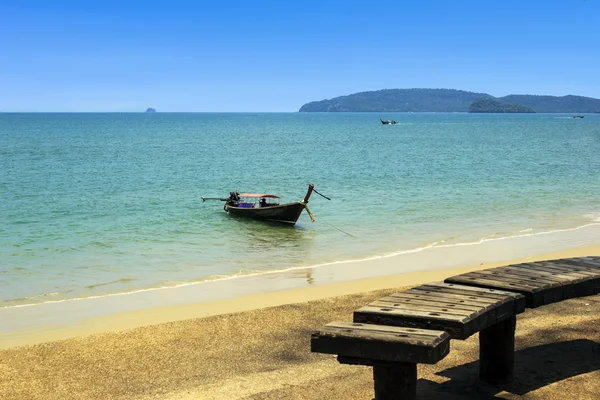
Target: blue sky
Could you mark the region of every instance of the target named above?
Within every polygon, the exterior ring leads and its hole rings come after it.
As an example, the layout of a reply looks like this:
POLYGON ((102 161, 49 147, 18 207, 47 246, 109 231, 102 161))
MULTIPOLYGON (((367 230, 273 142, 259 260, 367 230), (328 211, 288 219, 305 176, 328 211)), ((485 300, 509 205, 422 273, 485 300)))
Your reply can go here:
POLYGON ((354 1, 257 1, 126 1, 56 1, 0 0, 0 111, 143 111, 149 106, 161 111, 227 112, 262 111, 268 112, 297 111, 303 103, 359 92, 387 88, 450 88, 489 93, 495 96, 518 94, 580 95, 600 98, 600 0, 472 0, 354 1))

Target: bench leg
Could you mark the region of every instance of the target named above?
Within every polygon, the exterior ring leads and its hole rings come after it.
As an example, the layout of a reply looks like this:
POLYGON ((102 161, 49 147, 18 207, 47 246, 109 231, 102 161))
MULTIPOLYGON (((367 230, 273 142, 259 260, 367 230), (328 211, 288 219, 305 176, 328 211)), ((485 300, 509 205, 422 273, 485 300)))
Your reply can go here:
POLYGON ((373 370, 375 397, 375 400, 412 400, 416 398, 417 370, 417 364, 409 363, 395 363, 393 366, 389 365, 374 365, 373 370))
POLYGON ((479 334, 480 346, 480 369, 479 374, 480 380, 484 383, 492 385, 504 385, 509 384, 513 381, 516 317, 514 316, 507 319, 481 331, 479 334))

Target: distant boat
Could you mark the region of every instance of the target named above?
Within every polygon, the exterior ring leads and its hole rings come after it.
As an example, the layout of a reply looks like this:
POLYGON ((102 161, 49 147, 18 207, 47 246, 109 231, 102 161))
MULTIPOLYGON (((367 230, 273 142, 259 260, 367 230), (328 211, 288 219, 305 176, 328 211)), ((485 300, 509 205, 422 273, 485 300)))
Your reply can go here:
POLYGON ((573 118, 584 118, 584 116, 583 115, 579 115, 577 116, 573 116, 573 118))
POLYGON ((303 200, 291 203, 279 204, 278 200, 279 196, 271 194, 230 192, 229 198, 208 198, 202 197, 202 201, 211 200, 216 200, 225 201, 224 210, 228 213, 236 216, 261 220, 278 222, 295 225, 302 212, 305 208, 314 223, 314 218, 307 206, 310 197, 314 189, 314 184, 309 184, 307 192, 303 200))
POLYGON ((398 123, 394 120, 389 120, 383 121, 385 120, 380 119, 381 123, 385 125, 392 124, 396 124, 398 123))

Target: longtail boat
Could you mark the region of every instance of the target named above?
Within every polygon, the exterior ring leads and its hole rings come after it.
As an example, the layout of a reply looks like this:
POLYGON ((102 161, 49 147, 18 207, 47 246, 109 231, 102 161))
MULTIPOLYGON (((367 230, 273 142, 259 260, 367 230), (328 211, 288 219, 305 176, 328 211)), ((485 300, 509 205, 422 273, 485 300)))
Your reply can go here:
POLYGON ((294 225, 300 216, 302 211, 306 209, 312 221, 314 222, 314 218, 307 206, 310 196, 314 190, 314 184, 309 184, 307 192, 303 200, 290 203, 279 204, 280 197, 272 194, 256 193, 246 193, 230 192, 229 198, 208 198, 202 197, 202 201, 211 200, 216 200, 225 201, 224 207, 224 211, 235 216, 261 220, 279 222, 294 225))

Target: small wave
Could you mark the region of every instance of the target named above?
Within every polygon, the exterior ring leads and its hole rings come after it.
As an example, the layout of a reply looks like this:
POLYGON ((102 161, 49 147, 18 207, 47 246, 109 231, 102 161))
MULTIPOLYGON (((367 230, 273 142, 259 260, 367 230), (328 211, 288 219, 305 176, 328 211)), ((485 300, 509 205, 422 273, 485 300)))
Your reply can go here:
POLYGON ((93 289, 99 287, 115 284, 131 282, 137 280, 134 278, 122 278, 114 281, 106 282, 95 284, 85 286, 85 288, 89 289, 93 289))
MULTIPOLYGON (((42 298, 49 297, 57 296, 67 294, 72 292, 72 290, 66 290, 68 291, 53 292, 49 293, 45 293, 37 295, 23 297, 5 300, 0 300, 0 303, 12 303, 16 302, 29 301, 42 298)), ((39 304, 41 303, 35 303, 31 304, 25 304, 28 305, 32 305, 39 304)), ((11 308, 11 306, 7 307, 0 307, 1 308, 11 308)))
POLYGON ((535 236, 552 234, 556 233, 573 231, 581 229, 592 226, 599 226, 600 224, 596 223, 590 223, 584 225, 572 228, 559 229, 547 231, 537 232, 531 232, 534 230, 530 228, 520 231, 518 231, 516 235, 511 235, 493 238, 482 238, 478 240, 471 242, 460 243, 451 245, 444 245, 439 247, 466 246, 480 244, 485 242, 494 241, 513 239, 517 238, 535 236))
POLYGON ((486 240, 493 239, 498 237, 499 233, 492 233, 492 234, 481 237, 480 240, 486 240))
POLYGON ((596 212, 592 212, 585 214, 584 213, 584 218, 588 219, 595 222, 600 222, 600 211, 594 211, 596 212))

